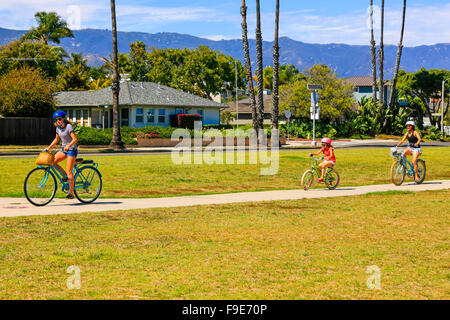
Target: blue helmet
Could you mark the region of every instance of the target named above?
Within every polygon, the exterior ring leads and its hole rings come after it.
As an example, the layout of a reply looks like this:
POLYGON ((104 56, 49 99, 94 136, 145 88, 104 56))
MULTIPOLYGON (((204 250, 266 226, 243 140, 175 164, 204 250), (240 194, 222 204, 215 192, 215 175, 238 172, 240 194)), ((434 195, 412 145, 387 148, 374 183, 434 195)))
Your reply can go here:
POLYGON ((65 118, 66 117, 66 113, 64 111, 58 110, 60 111, 56 111, 53 115, 53 119, 55 119, 59 117, 65 118))

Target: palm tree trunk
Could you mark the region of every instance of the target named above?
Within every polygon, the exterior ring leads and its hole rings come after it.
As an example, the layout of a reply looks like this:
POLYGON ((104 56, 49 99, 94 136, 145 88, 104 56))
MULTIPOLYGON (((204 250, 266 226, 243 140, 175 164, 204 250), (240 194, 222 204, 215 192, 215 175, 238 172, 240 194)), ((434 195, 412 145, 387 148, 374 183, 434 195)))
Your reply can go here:
POLYGON ((278 129, 279 115, 279 56, 278 36, 279 30, 279 0, 276 0, 276 4, 275 27, 275 37, 273 49, 273 99, 272 122, 272 129, 278 129))
MULTIPOLYGON (((396 61, 394 73, 392 81, 390 94, 389 101, 389 108, 393 110, 394 102, 395 104, 394 95, 397 82, 402 52, 403 47, 402 43, 403 39, 405 22, 406 12, 406 0, 404 0, 403 10, 402 23, 400 38, 398 48, 396 61)), ((387 123, 387 117, 385 121, 385 127, 387 123)))
POLYGON ((248 39, 247 34, 248 34, 247 27, 246 16, 247 8, 244 0, 242 0, 241 14, 242 16, 242 36, 244 56, 246 71, 246 76, 248 84, 248 88, 249 92, 251 109, 252 113, 252 120, 254 131, 255 129, 257 133, 258 126, 257 117, 256 103, 253 84, 252 70, 249 49, 248 39))
POLYGON ((385 103, 384 98, 384 44, 383 40, 384 36, 384 0, 382 0, 381 13, 381 33, 380 38, 379 59, 379 78, 380 101, 382 106, 383 106, 382 110, 384 111, 384 107, 385 103))
POLYGON ((112 82, 113 102, 113 132, 112 139, 110 145, 114 150, 120 150, 125 148, 121 138, 119 120, 119 101, 120 81, 118 71, 118 60, 117 37, 116 21, 115 4, 115 0, 111 0, 111 8, 112 26, 113 48, 113 78, 112 82))
POLYGON ((376 44, 374 38, 373 16, 373 0, 371 0, 370 3, 370 13, 371 33, 371 53, 372 73, 372 99, 376 104, 377 98, 377 84, 376 63, 376 44))
POLYGON ((257 94, 257 111, 258 125, 258 129, 263 129, 264 112, 263 93, 263 68, 262 45, 261 23, 260 12, 260 1, 256 0, 256 12, 257 16, 256 27, 256 43, 257 65, 257 89, 258 87, 257 94))

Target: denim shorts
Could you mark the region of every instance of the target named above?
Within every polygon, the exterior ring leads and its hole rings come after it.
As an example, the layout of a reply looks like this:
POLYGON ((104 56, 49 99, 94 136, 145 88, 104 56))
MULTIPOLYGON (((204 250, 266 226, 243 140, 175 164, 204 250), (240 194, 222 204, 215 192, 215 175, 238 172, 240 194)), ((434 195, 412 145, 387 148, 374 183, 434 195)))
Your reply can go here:
POLYGON ((70 157, 77 157, 78 153, 78 148, 70 149, 68 151, 64 151, 64 148, 62 148, 61 151, 62 152, 67 156, 70 157))

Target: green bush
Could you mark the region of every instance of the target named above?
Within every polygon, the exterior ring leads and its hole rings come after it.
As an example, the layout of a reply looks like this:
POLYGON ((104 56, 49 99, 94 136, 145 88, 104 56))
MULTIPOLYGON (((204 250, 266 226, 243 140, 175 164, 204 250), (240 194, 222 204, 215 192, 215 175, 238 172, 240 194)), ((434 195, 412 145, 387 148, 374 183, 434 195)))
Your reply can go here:
MULTIPOLYGON (((334 125, 328 124, 320 120, 316 122, 315 130, 316 138, 328 137, 333 139, 339 136, 343 136, 347 130, 345 126, 336 124, 334 125), (341 129, 341 132, 337 131, 341 129)), ((302 122, 301 120, 297 120, 289 124, 289 136, 294 137, 308 139, 312 139, 313 133, 313 126, 312 122, 302 122)), ((282 124, 279 128, 280 132, 280 136, 287 136, 287 124, 282 124)))
POLYGON ((444 141, 444 137, 441 131, 437 128, 432 126, 433 127, 430 127, 426 130, 423 131, 423 139, 426 140, 431 140, 435 141, 439 140, 444 141))
MULTIPOLYGON (((74 124, 74 130, 77 136, 79 146, 80 145, 109 145, 112 139, 112 128, 108 128, 103 130, 90 127, 85 127, 74 124)), ((126 127, 121 127, 121 137, 123 142, 128 145, 133 145, 137 144, 137 142, 132 135, 134 128, 126 127)))

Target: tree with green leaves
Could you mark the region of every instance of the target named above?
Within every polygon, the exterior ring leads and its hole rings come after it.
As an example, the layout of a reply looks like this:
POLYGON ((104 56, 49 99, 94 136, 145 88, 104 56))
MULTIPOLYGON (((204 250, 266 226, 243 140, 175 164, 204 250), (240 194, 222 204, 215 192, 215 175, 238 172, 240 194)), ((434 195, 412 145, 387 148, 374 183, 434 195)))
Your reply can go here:
POLYGON ((49 117, 54 112, 55 106, 53 98, 55 88, 53 80, 43 77, 40 71, 29 66, 25 66, 20 68, 11 70, 7 73, 0 77, 0 114, 4 116, 31 117, 49 117))
POLYGON ((308 83, 322 84, 324 89, 320 91, 320 96, 319 103, 321 116, 321 120, 332 122, 340 122, 344 115, 349 112, 354 101, 352 97, 353 93, 353 89, 351 85, 346 83, 341 79, 337 79, 337 74, 327 66, 323 65, 315 65, 309 69, 305 70, 305 74, 306 78, 284 85, 280 86, 280 112, 290 109, 294 117, 310 121, 310 92, 307 88, 308 83))
POLYGON ((130 81, 147 81, 146 73, 148 72, 148 62, 146 49, 146 45, 141 41, 138 41, 130 43, 130 48, 129 57, 131 66, 130 77, 130 81))
MULTIPOLYGON (((294 65, 290 64, 291 65, 279 65, 279 77, 278 81, 280 85, 282 85, 294 82, 300 79, 304 79, 305 76, 299 72, 299 71, 294 65)), ((267 90, 273 91, 273 69, 271 65, 264 67, 263 74, 263 85, 264 89, 269 89, 267 90)))
MULTIPOLYGON (((416 107, 417 116, 422 122, 423 112, 425 112, 429 118, 431 123, 433 126, 440 125, 440 116, 434 116, 433 114, 439 111, 441 100, 442 81, 450 77, 450 70, 441 69, 443 70, 433 69, 428 70, 423 68, 414 73, 407 73, 403 71, 399 72, 397 88, 400 97, 407 98, 410 105, 416 97, 420 99, 421 103, 421 107, 416 107)), ((447 83, 445 89, 447 93, 446 98, 447 102, 449 98, 450 84, 447 83)), ((444 117, 448 112, 449 104, 448 101, 444 109, 444 117)))
POLYGON ((90 89, 90 80, 89 71, 84 68, 82 64, 76 64, 78 65, 71 66, 63 69, 56 79, 57 85, 59 91, 82 91, 90 89))
POLYGON ((63 62, 63 58, 67 57, 66 53, 62 48, 50 46, 42 43, 36 43, 28 41, 23 41, 15 40, 3 46, 0 46, 0 75, 4 74, 12 70, 21 68, 27 66, 38 70, 46 77, 56 78, 59 72, 58 68, 63 62))
POLYGON ((38 25, 35 29, 34 26, 30 31, 22 36, 22 39, 27 40, 33 40, 42 42, 44 44, 48 44, 49 41, 59 44, 61 39, 67 37, 73 37, 73 33, 69 28, 67 22, 60 17, 56 12, 38 12, 35 14, 35 18, 38 25))

